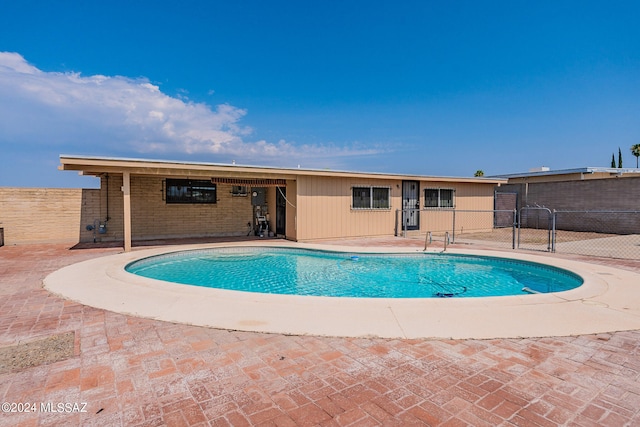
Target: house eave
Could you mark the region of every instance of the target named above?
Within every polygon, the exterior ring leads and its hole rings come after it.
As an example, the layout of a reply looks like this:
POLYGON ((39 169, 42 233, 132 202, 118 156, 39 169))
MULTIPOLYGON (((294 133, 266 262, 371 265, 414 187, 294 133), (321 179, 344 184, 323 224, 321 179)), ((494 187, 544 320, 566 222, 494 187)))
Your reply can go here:
POLYGON ((410 175, 318 169, 294 168, 282 168, 266 166, 259 166, 179 161, 107 157, 68 155, 60 155, 60 170, 67 170, 80 171, 85 175, 98 176, 107 173, 121 173, 125 170, 135 175, 175 177, 209 177, 213 174, 219 177, 276 178, 295 179, 299 176, 341 177, 404 180, 414 180, 432 182, 441 181, 465 183, 480 183, 498 185, 507 182, 507 179, 482 177, 457 177, 410 175))

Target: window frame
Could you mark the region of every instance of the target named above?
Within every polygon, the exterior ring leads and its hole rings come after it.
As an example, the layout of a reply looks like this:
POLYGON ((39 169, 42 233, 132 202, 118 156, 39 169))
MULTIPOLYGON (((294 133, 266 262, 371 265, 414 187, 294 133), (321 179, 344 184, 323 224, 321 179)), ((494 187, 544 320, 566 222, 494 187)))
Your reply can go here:
POLYGON ((207 180, 178 179, 168 178, 165 182, 165 204, 217 204, 217 184, 207 180), (174 192, 173 188, 178 188, 174 192))
POLYGON ((424 198, 424 208, 429 209, 455 209, 456 201, 456 190, 452 188, 425 188, 423 192, 424 198), (443 201, 447 200, 442 197, 442 191, 450 192, 450 205, 443 205, 443 201), (434 197, 428 197, 426 192, 436 192, 437 196, 436 205, 428 205, 428 202, 434 200, 434 197))
POLYGON ((391 187, 387 186, 356 185, 351 187, 351 209, 361 211, 367 210, 372 211, 387 211, 391 209, 391 187), (368 197, 362 199, 364 200, 368 200, 368 206, 356 206, 356 195, 355 191, 368 191, 368 197), (384 200, 375 197, 375 190, 386 190, 386 206, 379 206, 379 202, 384 200))
POLYGON ((247 197, 249 193, 248 187, 243 185, 232 185, 231 194, 234 197, 247 197))

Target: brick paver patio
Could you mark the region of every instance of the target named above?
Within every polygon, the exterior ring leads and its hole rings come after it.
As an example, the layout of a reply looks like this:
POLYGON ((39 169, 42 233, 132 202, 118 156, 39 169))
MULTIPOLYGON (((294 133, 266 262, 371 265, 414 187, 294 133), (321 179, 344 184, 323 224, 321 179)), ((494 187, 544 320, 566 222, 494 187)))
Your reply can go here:
MULTIPOLYGON (((43 277, 60 267, 94 257, 120 252, 119 248, 69 250, 65 245, 27 245, 0 248, 0 346, 8 346, 70 331, 75 333, 75 356, 61 361, 7 372, 0 368, 0 393, 3 402, 16 403, 12 409, 26 409, 16 404, 35 404, 35 412, 4 412, 0 416, 0 426, 70 425, 105 426, 316 426, 434 425, 459 426, 508 425, 531 426, 607 426, 640 425, 640 330, 587 336, 528 339, 488 340, 401 340, 291 336, 210 329, 137 318, 88 307, 56 297, 42 288, 43 277), (43 412, 40 404, 74 403, 58 412, 43 412)), ((616 266, 615 261, 597 260, 616 266)), ((638 268, 626 262, 625 268, 638 268)))

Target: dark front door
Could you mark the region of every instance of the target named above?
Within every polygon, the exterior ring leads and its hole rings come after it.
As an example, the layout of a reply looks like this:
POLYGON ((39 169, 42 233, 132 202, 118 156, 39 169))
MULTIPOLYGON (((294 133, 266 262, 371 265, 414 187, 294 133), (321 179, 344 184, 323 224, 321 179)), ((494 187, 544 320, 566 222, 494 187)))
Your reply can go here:
POLYGON ((420 206, 419 196, 420 188, 419 181, 403 181, 402 193, 403 207, 403 230, 419 230, 420 206))
POLYGON ((285 235, 286 233, 286 187, 276 187, 276 235, 285 235))

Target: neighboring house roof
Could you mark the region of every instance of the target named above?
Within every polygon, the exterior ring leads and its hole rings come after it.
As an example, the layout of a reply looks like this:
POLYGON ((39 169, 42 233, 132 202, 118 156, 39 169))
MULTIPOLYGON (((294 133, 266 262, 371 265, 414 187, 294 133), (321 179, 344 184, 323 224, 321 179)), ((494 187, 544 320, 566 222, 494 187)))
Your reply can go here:
POLYGON ((555 170, 551 170, 533 171, 522 173, 508 174, 494 175, 488 178, 499 178, 504 179, 523 178, 564 175, 589 174, 600 174, 614 176, 620 176, 626 174, 635 174, 640 176, 640 169, 636 168, 616 168, 594 167, 586 167, 582 168, 567 169, 555 170))
POLYGON ((296 176, 351 177, 356 178, 397 179, 428 181, 466 182, 493 184, 495 185, 505 183, 507 178, 491 177, 451 177, 414 175, 330 170, 325 169, 285 168, 231 164, 143 159, 70 155, 60 155, 60 170, 71 170, 80 171, 86 175, 99 175, 105 173, 115 173, 127 170, 134 174, 149 175, 178 176, 191 176, 196 175, 203 176, 214 173, 222 177, 278 178, 288 178, 295 179, 296 176))

